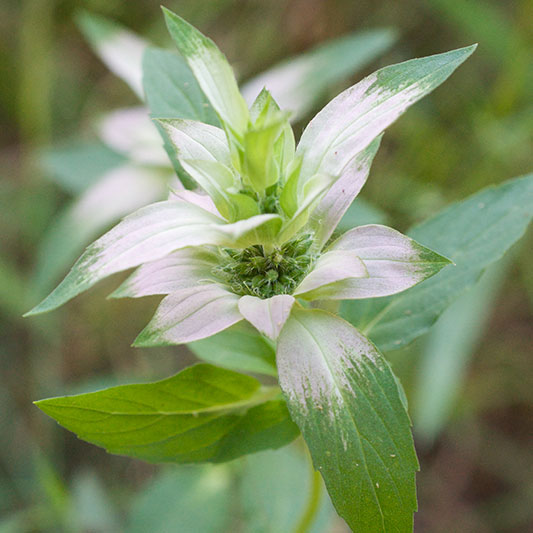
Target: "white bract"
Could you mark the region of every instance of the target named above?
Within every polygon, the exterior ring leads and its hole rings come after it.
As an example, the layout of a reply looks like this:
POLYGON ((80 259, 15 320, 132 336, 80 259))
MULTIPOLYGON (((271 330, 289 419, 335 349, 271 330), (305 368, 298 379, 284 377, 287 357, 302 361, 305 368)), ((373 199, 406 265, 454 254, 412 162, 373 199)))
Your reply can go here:
MULTIPOLYGON (((53 310, 108 275, 138 266, 137 270, 113 293, 113 297, 137 297, 157 294, 166 295, 153 318, 134 343, 140 346, 187 343, 210 336, 246 319, 268 338, 276 339, 294 307, 317 300, 366 298, 390 295, 404 290, 441 270, 450 261, 390 228, 378 225, 359 226, 338 237, 332 237, 335 227, 365 182, 383 130, 413 104, 447 78, 474 50, 470 47, 384 68, 337 96, 308 124, 297 147, 287 114, 281 110, 265 88, 248 109, 227 62, 214 43, 173 13, 165 11, 169 31, 221 122, 219 127, 181 118, 160 121, 180 163, 199 186, 199 191, 176 191, 166 200, 146 206, 130 215, 88 248, 61 284, 29 314, 53 310)), ((120 137, 119 128, 104 129, 104 138, 138 162, 161 164, 150 137, 120 137)))

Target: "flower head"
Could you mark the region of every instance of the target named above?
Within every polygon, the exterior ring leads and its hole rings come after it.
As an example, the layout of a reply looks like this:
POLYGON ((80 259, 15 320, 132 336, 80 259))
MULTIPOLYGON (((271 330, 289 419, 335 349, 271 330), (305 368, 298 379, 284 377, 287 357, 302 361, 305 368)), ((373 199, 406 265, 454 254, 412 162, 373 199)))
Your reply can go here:
POLYGON ((263 89, 249 109, 239 91, 230 66, 215 44, 179 17, 165 10, 168 28, 219 119, 220 127, 186 119, 159 120, 180 164, 199 187, 198 191, 174 190, 168 200, 146 206, 131 215, 89 247, 57 289, 30 313, 45 312, 61 305, 106 276, 136 266, 137 270, 113 293, 112 297, 137 297, 156 294, 166 295, 152 320, 135 341, 136 345, 180 344, 207 337, 246 319, 265 335, 275 340, 298 299, 302 302, 380 297, 400 292, 436 273, 450 261, 390 228, 378 225, 358 226, 333 240, 333 231, 366 180, 383 130, 411 105, 443 81, 473 51, 471 47, 382 69, 337 96, 308 124, 297 147, 287 114, 280 109, 267 89, 263 89))

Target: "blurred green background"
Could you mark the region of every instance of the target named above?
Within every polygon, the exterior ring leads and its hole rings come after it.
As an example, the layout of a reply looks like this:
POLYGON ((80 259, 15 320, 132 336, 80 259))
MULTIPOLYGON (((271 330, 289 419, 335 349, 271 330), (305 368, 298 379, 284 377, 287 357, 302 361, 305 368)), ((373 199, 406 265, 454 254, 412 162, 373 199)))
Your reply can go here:
MULTIPOLYGON (((80 139, 94 140, 94 118, 106 112, 138 102, 122 81, 111 75, 90 49, 72 20, 80 8, 109 17, 162 46, 171 47, 158 2, 146 0, 2 0, 0 7, 0 166, 3 175, 0 184, 0 532, 229 531, 284 533, 310 482, 297 444, 279 454, 263 453, 228 466, 212 468, 160 468, 108 454, 79 440, 40 413, 30 402, 49 396, 86 391, 118 382, 163 378, 195 360, 185 348, 132 349, 129 345, 151 316, 157 300, 128 301, 103 299, 118 282, 106 282, 51 315, 28 319, 20 316, 44 295, 34 280, 39 244, 55 216, 72 198, 41 165, 44 150, 80 139)), ((362 195, 389 225, 403 230, 474 191, 533 170, 533 6, 532 0, 399 0, 395 2, 338 0, 168 0, 165 4, 213 38, 231 61, 242 80, 321 42, 360 29, 391 27, 400 33, 396 46, 351 80, 332 89, 330 97, 377 67, 478 42, 478 51, 444 85, 416 106, 387 131, 362 195)), ((527 532, 533 530, 533 366, 533 236, 532 231, 440 320, 432 332, 407 348, 389 356, 408 393, 422 471, 418 476, 419 510, 414 521, 418 532, 527 532)), ((331 515, 327 502, 314 530, 343 532, 345 525, 331 515)))

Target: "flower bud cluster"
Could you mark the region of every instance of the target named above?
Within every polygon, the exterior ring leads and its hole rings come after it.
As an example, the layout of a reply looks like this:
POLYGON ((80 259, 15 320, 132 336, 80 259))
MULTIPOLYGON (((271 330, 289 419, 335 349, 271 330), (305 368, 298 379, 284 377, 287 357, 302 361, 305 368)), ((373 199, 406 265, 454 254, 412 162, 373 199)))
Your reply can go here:
POLYGON ((283 294, 291 294, 300 283, 305 276, 312 268, 317 257, 309 252, 313 241, 311 234, 304 234, 268 252, 262 245, 255 245, 245 249, 233 249, 225 248, 221 250, 222 262, 214 270, 214 274, 227 284, 235 294, 250 295, 264 299, 283 294))

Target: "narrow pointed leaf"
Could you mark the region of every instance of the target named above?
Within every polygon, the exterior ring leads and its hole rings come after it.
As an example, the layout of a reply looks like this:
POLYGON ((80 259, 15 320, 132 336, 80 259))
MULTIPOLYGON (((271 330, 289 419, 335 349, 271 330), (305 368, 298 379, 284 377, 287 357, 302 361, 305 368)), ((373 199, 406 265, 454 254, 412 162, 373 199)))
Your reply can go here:
POLYGON ((143 165, 170 167, 170 162, 168 156, 163 147, 163 142, 156 127, 150 118, 146 109, 141 107, 116 110, 105 116, 98 125, 98 133, 103 142, 130 160, 143 165))
POLYGON ((205 338, 215 334, 242 320, 238 307, 239 297, 218 284, 212 283, 201 284, 199 282, 187 288, 180 289, 166 297, 160 305, 151 321, 135 340, 134 345, 142 347, 181 344, 205 338))
POLYGON ((291 119, 297 121, 309 112, 328 90, 362 68, 387 50, 396 39, 395 31, 389 29, 372 29, 351 34, 326 42, 299 56, 287 60, 247 82, 241 89, 246 100, 251 103, 255 97, 265 87, 271 90, 280 107, 284 110, 292 111, 291 119))
POLYGON ((340 176, 345 168, 355 156, 369 145, 387 127, 412 105, 447 79, 455 69, 471 55, 476 46, 472 46, 420 59, 415 59, 383 68, 342 93, 330 102, 309 124, 302 135, 297 151, 303 158, 302 175, 307 179, 318 173, 322 173, 340 176))
POLYGON ((137 35, 114 22, 99 16, 94 15, 84 11, 78 18, 78 24, 95 52, 113 73, 125 81, 142 101, 144 97, 142 82, 142 58, 148 43, 137 35))
POLYGON ((58 216, 46 232, 39 249, 36 270, 35 284, 39 294, 46 294, 61 278, 83 250, 91 241, 123 217, 147 204, 165 198, 169 177, 164 172, 130 165, 124 165, 115 168, 103 175, 100 180, 86 190, 58 216))
POLYGON ((312 292, 312 297, 316 299, 328 298, 335 299, 357 299, 386 296, 403 291, 438 273, 445 266, 450 265, 451 261, 395 230, 382 225, 365 225, 350 230, 337 239, 328 249, 328 251, 350 251, 356 254, 362 261, 367 271, 367 276, 348 278, 319 288, 312 292))
POLYGON ((277 295, 271 298, 265 299, 247 295, 240 298, 238 305, 240 311, 244 318, 250 322, 260 332, 272 340, 276 340, 282 328, 290 313, 295 300, 293 296, 289 295, 277 295))
POLYGON ((143 83, 146 99, 152 118, 187 119, 198 121, 215 126, 219 124, 217 117, 184 58, 177 54, 167 50, 151 47, 145 51, 142 64, 143 72, 143 83))
POLYGON ((40 155, 39 163, 43 169, 45 177, 56 184, 69 194, 74 195, 80 194, 98 181, 109 171, 126 163, 128 159, 99 142, 91 143, 75 140, 67 144, 43 151, 40 155))
MULTIPOLYGON (((145 53, 143 59, 143 85, 147 103, 152 118, 188 119, 214 125, 220 124, 216 114, 206 98, 183 57, 169 51, 155 48, 148 48, 145 53)), ((160 124, 156 122, 156 126, 164 142, 164 147, 180 180, 191 189, 193 185, 176 158, 174 149, 165 131, 160 124)))
POLYGON ((383 350, 399 349, 426 332, 448 306, 465 290, 473 286, 487 267, 496 261, 523 235, 533 216, 533 175, 530 174, 481 191, 462 201, 455 203, 429 220, 414 228, 409 234, 419 242, 438 250, 452 259, 455 264, 432 278, 409 290, 394 297, 360 302, 347 302, 343 304, 343 315, 364 332, 383 350))
POLYGON ((188 63, 204 93, 222 121, 238 134, 242 134, 246 128, 248 120, 248 109, 240 93, 232 70, 225 57, 213 42, 180 17, 168 10, 163 8, 166 21, 169 32, 181 53, 188 63))
MULTIPOLYGON (((109 452, 133 457, 151 462, 171 462, 184 463, 210 461, 216 460, 219 453, 241 455, 235 442, 223 443, 233 430, 238 428, 243 445, 243 454, 287 443, 277 440, 275 434, 271 440, 269 430, 288 418, 278 406, 277 387, 262 387, 255 378, 206 364, 200 364, 188 368, 173 377, 153 383, 125 385, 87 394, 42 400, 35 403, 39 408, 82 439, 105 448, 109 452), (255 432, 262 429, 268 438, 262 443, 254 442, 255 432), (250 412, 254 408, 261 407, 264 413, 250 412)), ((297 433, 286 431, 285 436, 292 439, 297 433)))
POLYGON ((294 310, 278 340, 277 358, 280 383, 293 419, 298 425, 311 452, 315 468, 322 474, 332 501, 338 512, 354 531, 384 533, 392 531, 412 531, 413 513, 416 509, 415 474, 418 466, 410 429, 410 421, 403 405, 395 378, 388 364, 372 344, 349 324, 335 316, 320 310, 294 310))

